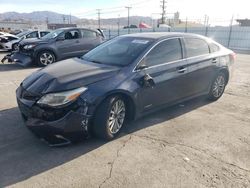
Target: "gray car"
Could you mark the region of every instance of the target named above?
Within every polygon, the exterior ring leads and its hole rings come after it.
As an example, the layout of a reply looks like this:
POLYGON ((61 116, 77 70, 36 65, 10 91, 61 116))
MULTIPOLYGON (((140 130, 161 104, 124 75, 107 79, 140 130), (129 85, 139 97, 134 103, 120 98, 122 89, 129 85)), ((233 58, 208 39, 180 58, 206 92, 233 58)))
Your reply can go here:
POLYGON ((9 55, 5 58, 12 62, 15 62, 21 65, 26 66, 32 64, 36 64, 40 66, 46 66, 55 62, 61 60, 74 57, 79 57, 83 55, 93 48, 95 47, 104 41, 104 36, 102 32, 98 30, 95 30, 83 28, 64 28, 62 29, 58 29, 39 39, 25 39, 19 43, 19 50, 9 55))

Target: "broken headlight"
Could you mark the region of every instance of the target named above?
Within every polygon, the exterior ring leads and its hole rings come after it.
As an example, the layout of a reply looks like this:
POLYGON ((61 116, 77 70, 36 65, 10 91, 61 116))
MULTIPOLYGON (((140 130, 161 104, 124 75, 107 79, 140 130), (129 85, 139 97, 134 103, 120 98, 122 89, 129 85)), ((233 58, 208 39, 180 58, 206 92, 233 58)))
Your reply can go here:
POLYGON ((68 103, 75 101, 81 94, 82 93, 88 89, 84 87, 82 87, 80 88, 74 89, 69 91, 54 93, 47 94, 42 97, 37 103, 39 104, 46 105, 53 107, 55 107, 67 104, 68 103))
POLYGON ((37 45, 35 44, 30 44, 26 45, 23 47, 25 50, 29 50, 35 47, 37 45))

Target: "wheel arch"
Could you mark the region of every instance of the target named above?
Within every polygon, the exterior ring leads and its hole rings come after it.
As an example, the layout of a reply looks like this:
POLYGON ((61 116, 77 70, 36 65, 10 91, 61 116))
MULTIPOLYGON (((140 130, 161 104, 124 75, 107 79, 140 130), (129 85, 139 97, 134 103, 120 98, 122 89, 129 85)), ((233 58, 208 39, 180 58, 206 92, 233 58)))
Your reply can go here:
POLYGON ((36 50, 36 52, 34 53, 34 57, 36 57, 41 53, 47 51, 53 53, 53 54, 55 57, 55 61, 59 60, 58 59, 58 56, 55 50, 51 48, 43 48, 36 50))
POLYGON ((98 103, 96 106, 95 110, 94 111, 94 116, 95 114, 95 113, 99 106, 108 98, 114 96, 118 96, 122 97, 125 101, 126 107, 128 108, 127 112, 128 114, 127 118, 128 118, 127 120, 131 121, 135 119, 136 117, 136 104, 133 98, 129 92, 122 90, 116 90, 114 91, 113 91, 109 93, 108 93, 103 97, 102 98, 98 103))
POLYGON ((224 67, 220 69, 219 72, 220 73, 224 73, 226 77, 226 85, 228 83, 229 79, 229 71, 227 67, 224 67))

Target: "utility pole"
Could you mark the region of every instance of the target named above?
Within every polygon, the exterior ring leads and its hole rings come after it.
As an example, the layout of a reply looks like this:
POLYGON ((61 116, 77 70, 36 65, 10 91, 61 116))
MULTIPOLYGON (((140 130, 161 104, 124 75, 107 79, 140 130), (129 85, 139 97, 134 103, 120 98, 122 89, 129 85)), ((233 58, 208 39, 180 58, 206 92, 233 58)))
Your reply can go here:
POLYGON ((100 20, 101 19, 100 16, 101 12, 100 14, 101 9, 97 9, 98 21, 98 28, 101 29, 101 25, 100 20))
POLYGON ((162 11, 161 16, 162 14, 161 23, 164 24, 165 24, 165 20, 166 16, 165 18, 166 12, 166 0, 163 0, 161 1, 162 5, 161 4, 162 11))
POLYGON ((205 25, 204 23, 205 27, 205 36, 209 35, 208 34, 209 20, 209 16, 205 15, 205 25))
POLYGON ((127 8, 128 12, 128 33, 130 33, 130 9, 133 7, 126 6, 128 7, 124 7, 127 8))
POLYGON ((230 22, 229 31, 228 42, 227 46, 229 49, 230 46, 231 38, 233 26, 234 16, 233 14, 231 21, 230 22))
POLYGON ((117 24, 118 28, 118 37, 120 34, 120 15, 118 15, 118 20, 117 24))
POLYGON ((66 19, 64 14, 63 16, 63 23, 65 24, 66 19))

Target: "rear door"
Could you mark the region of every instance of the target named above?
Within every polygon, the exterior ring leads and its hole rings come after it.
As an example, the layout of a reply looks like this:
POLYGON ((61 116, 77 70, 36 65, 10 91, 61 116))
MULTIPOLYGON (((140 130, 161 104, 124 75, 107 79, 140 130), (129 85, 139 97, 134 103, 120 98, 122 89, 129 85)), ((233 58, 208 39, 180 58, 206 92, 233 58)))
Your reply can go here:
POLYGON ((153 79, 155 85, 151 87, 146 87, 142 86, 140 93, 140 97, 142 104, 142 110, 144 111, 168 103, 172 103, 186 97, 186 86, 185 88, 186 80, 186 62, 183 58, 183 55, 181 41, 179 38, 171 38, 163 41, 156 45, 146 56, 144 62, 148 68, 143 70, 139 71, 141 77, 148 75, 153 79))
POLYGON ((198 95, 204 93, 206 93, 210 88, 210 84, 216 72, 216 66, 218 61, 217 57, 210 53, 210 49, 208 43, 204 40, 200 38, 184 38, 186 53, 188 67, 187 80, 187 88, 188 86, 187 94, 190 96, 198 95))
POLYGON ((94 31, 85 29, 81 29, 81 33, 82 37, 81 42, 81 49, 83 54, 82 55, 86 53, 90 50, 94 48, 95 47, 100 44, 101 40, 100 42, 100 37, 98 33, 94 31))
POLYGON ((65 40, 57 40, 55 44, 58 50, 61 54, 62 58, 76 57, 81 55, 82 52, 81 51, 82 48, 80 40, 81 40, 81 35, 79 30, 77 29, 73 29, 71 30, 67 30, 59 35, 58 38, 63 39, 65 40))

